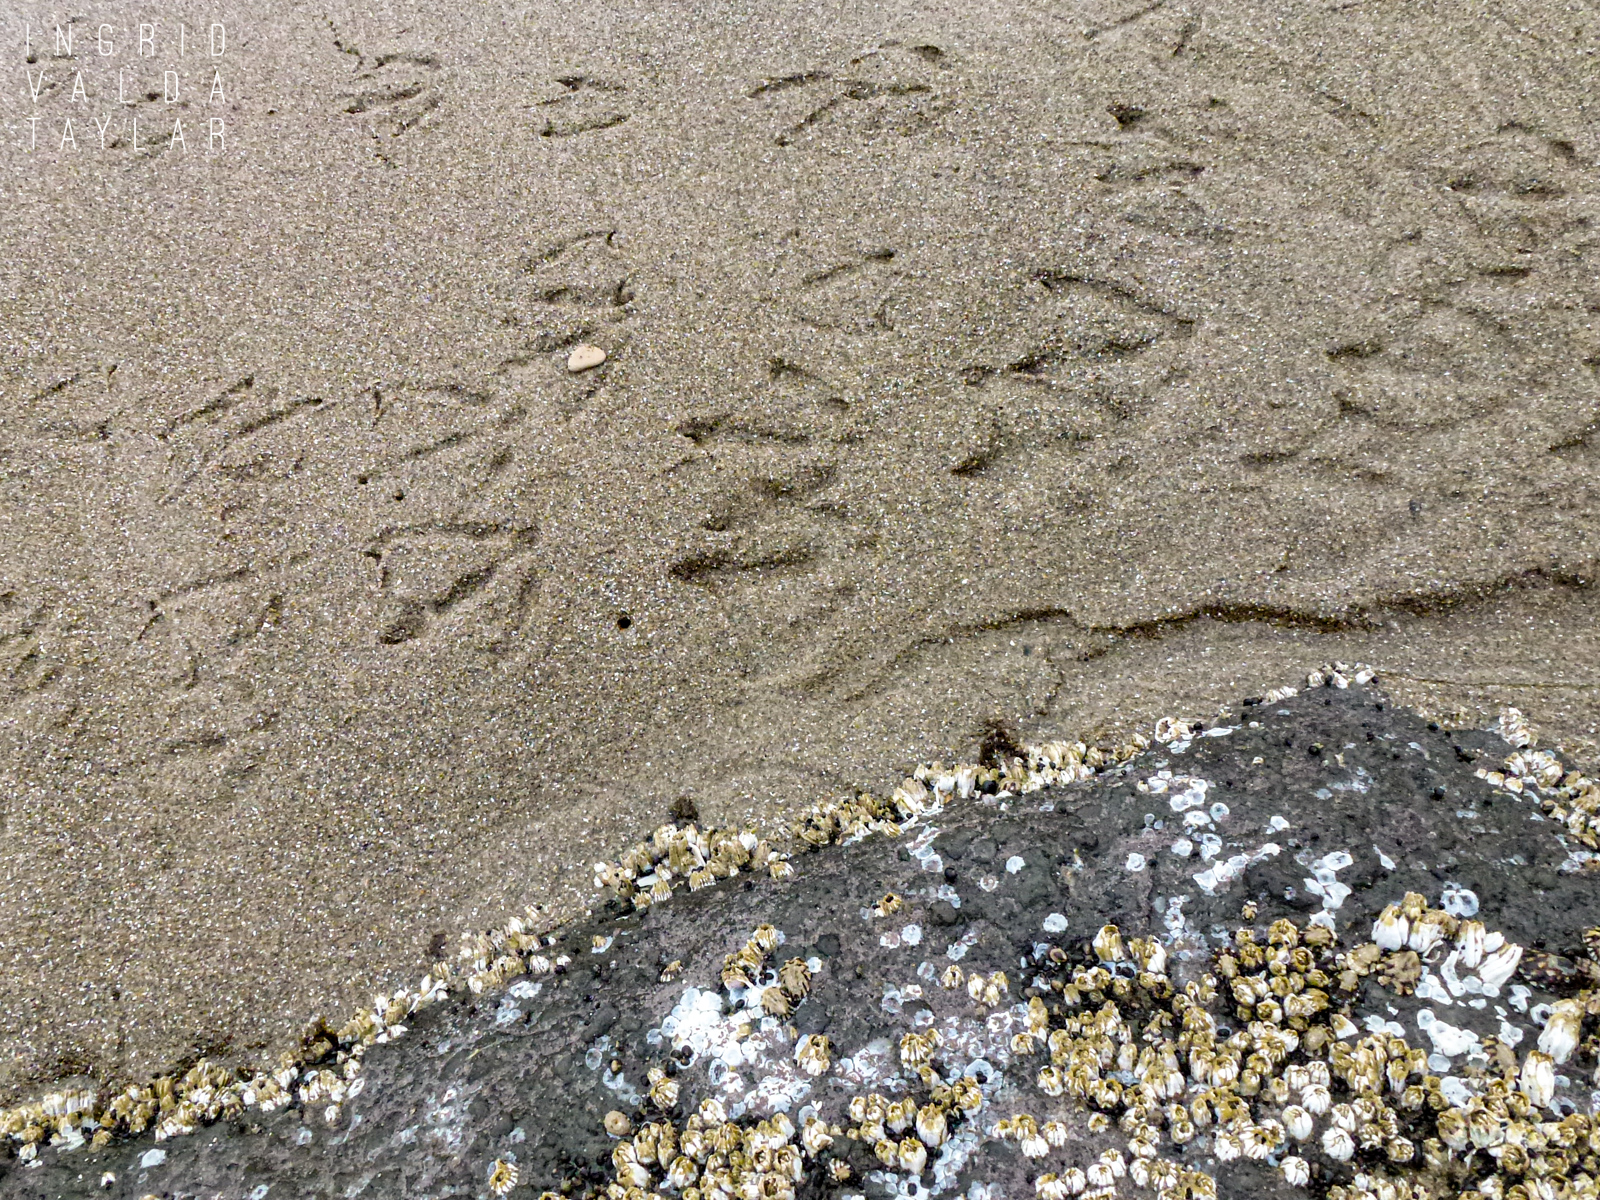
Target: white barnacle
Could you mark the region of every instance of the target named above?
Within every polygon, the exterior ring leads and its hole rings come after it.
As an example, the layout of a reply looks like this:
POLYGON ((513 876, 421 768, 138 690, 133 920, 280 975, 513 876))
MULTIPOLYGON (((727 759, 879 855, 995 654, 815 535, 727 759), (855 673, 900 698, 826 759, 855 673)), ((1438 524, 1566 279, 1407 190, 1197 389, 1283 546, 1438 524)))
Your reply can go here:
POLYGON ((834 1139, 826 1123, 815 1116, 807 1118, 801 1137, 801 1143, 808 1156, 815 1157, 833 1144, 834 1139))
POLYGON ((1498 989, 1506 983, 1514 973, 1522 955, 1522 947, 1513 943, 1505 943, 1497 949, 1487 954, 1479 968, 1478 975, 1489 995, 1498 995, 1498 989))
POLYGON ((797 1065, 811 1077, 819 1077, 828 1070, 830 1063, 830 1041, 825 1035, 813 1033, 801 1037, 796 1045, 795 1058, 797 1065))
POLYGON ((1584 1002, 1579 999, 1562 999, 1555 1002, 1538 1039, 1538 1050, 1547 1055, 1557 1064, 1566 1064, 1579 1042, 1584 1012, 1584 1002))
POLYGON ((1409 948, 1424 956, 1448 936, 1453 934, 1457 927, 1456 919, 1441 911, 1430 909, 1419 918, 1412 922, 1407 942, 1409 948))
POLYGON ((909 1136, 901 1140, 898 1146, 898 1159, 900 1167, 914 1175, 921 1175, 927 1164, 927 1150, 915 1136, 909 1136))
POLYGON ((1531 1104, 1537 1108, 1547 1107, 1553 1098, 1555 1087, 1554 1062, 1550 1055, 1536 1050, 1527 1054, 1519 1078, 1519 1088, 1531 1104))
POLYGON ((1323 1151, 1327 1156, 1339 1162, 1346 1162, 1354 1155, 1355 1145, 1350 1134, 1341 1128, 1335 1127, 1325 1130, 1321 1143, 1323 1151))
POLYGON ((681 1192, 694 1185, 698 1178, 699 1170, 694 1160, 688 1156, 680 1154, 669 1166, 666 1175, 666 1184, 672 1189, 681 1192))
POLYGON ((928 1063, 934 1050, 938 1048, 942 1040, 937 1030, 930 1028, 924 1033, 907 1033, 900 1040, 900 1055, 902 1063, 906 1066, 916 1068, 928 1063))
POLYGON ((1087 1184, 1094 1189, 1102 1189, 1107 1190, 1114 1189, 1116 1184, 1116 1176, 1110 1163, 1102 1160, 1097 1160, 1089 1165, 1085 1171, 1087 1184))
POLYGON ((1397 904, 1390 904, 1380 914, 1372 927, 1372 940, 1382 949, 1388 951, 1397 951, 1405 947, 1409 935, 1410 923, 1397 904))
POLYGON ((1306 1187, 1310 1180, 1310 1168, 1306 1160, 1297 1156, 1288 1156, 1281 1161, 1280 1166, 1286 1183, 1293 1187, 1306 1187))
POLYGON ((929 1104, 921 1107, 918 1111, 916 1119, 916 1130, 918 1138, 927 1146, 935 1148, 943 1145, 948 1137, 948 1121, 944 1108, 934 1104, 929 1104))
POLYGON ((1030 1158, 1038 1158, 1043 1157, 1049 1152, 1049 1144, 1046 1138, 1036 1128, 1022 1134, 1019 1138, 1019 1146, 1024 1156, 1030 1158))

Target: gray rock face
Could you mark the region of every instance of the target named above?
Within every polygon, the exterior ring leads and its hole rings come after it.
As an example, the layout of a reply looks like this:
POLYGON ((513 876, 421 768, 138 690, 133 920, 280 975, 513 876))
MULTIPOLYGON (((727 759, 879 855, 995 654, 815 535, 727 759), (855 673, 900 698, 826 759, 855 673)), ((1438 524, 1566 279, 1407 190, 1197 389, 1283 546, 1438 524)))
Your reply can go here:
POLYGON ((1600 923, 1600 897, 1586 852, 1545 811, 1551 788, 1498 789, 1475 772, 1499 768, 1511 749, 1496 734, 1439 730, 1366 689, 1323 687, 1275 704, 1246 703, 1236 720, 1164 743, 1081 784, 953 802, 899 830, 797 857, 792 880, 736 878, 636 914, 614 901, 558 934, 569 967, 488 995, 455 997, 416 1016, 404 1038, 367 1055, 364 1089, 328 1123, 323 1110, 296 1107, 162 1143, 146 1140, 0 1163, 0 1197, 482 1197, 514 1174, 511 1195, 602 1193, 643 1152, 641 1192, 758 1195, 1011 1198, 1094 1193, 1097 1170, 1120 1195, 1204 1194, 1204 1175, 1221 1195, 1292 1194, 1297 1161, 1314 1187, 1377 1196, 1381 1175, 1453 1194, 1503 1168, 1503 1158, 1449 1152, 1450 1113, 1480 1111, 1489 1096, 1524 1096, 1500 1122, 1554 1128, 1592 1111, 1593 1043, 1570 1050, 1546 1096, 1526 1068, 1547 1027, 1593 984, 1585 932, 1600 923), (1398 1037, 1416 1054, 1402 1079, 1362 1088, 1356 1059, 1398 1037), (1052 1082, 1104 1037, 1087 1096, 1052 1082), (1160 1085, 1162 1043, 1174 1045, 1175 1091, 1140 1110, 1139 1088, 1160 1085), (1441 927, 1379 954, 1374 927, 1441 927), (692 1142, 733 1125, 744 1144, 698 1156, 692 1142), (1495 934, 1523 949, 1511 972, 1493 979, 1495 934), (747 946, 748 989, 724 987, 723 968, 747 946), (1239 1036, 1238 1080, 1193 1056, 1222 1056, 1239 1036), (1285 1036, 1294 1045, 1250 1080, 1254 1055, 1285 1036), (1353 1153, 1339 1157, 1340 1105, 1353 1105, 1353 1153), (1302 1020, 1290 998, 1321 993, 1328 1003, 1302 1020), (1295 1104, 1315 1126, 1307 1141, 1294 1142, 1295 1104), (1332 1069, 1322 1114, 1308 1089, 1332 1069), (626 1117, 627 1141, 606 1132, 607 1113, 626 1117), (1214 1124, 1184 1130, 1209 1099, 1214 1124), (1244 1108, 1230 1133, 1220 1097, 1244 1108), (1317 923, 1337 930, 1338 943, 1318 946, 1317 923), (1254 1159, 1252 1137, 1283 1142, 1254 1159))

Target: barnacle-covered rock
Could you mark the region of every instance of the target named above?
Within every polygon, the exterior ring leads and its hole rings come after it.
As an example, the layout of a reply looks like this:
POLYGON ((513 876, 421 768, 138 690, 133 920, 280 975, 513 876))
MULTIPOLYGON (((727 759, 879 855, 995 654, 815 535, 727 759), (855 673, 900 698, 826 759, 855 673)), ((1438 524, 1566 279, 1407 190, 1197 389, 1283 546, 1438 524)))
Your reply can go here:
POLYGON ((1147 746, 1050 741, 996 765, 926 764, 882 801, 862 792, 826 801, 800 823, 818 846, 845 841, 847 849, 807 855, 778 887, 749 871, 788 860, 754 832, 667 825, 595 873, 612 902, 569 928, 549 929, 531 912, 465 938, 455 963, 432 965, 420 985, 386 989, 344 1024, 309 1030, 300 1055, 246 1075, 202 1061, 147 1088, 63 1090, 0 1119, 0 1130, 36 1163, 7 1176, 65 1195, 103 1169, 173 1191, 201 1191, 246 1153, 293 1195, 349 1189, 358 1170, 404 1169, 416 1187, 640 1200, 663 1188, 688 1199, 788 1200, 809 1187, 1002 1187, 1008 1195, 1073 1196, 1112 1188, 1201 1197, 1316 1186, 1351 1195, 1448 1177, 1457 1190, 1506 1197, 1538 1180, 1572 1192, 1600 1140, 1579 1103, 1594 1069, 1597 1002, 1587 981, 1600 915, 1567 821, 1593 789, 1512 719, 1494 734, 1447 733, 1374 701, 1358 667, 1329 663, 1309 688, 1216 722, 1189 716, 1163 723, 1147 746), (1490 835, 1393 771, 1390 747, 1412 746, 1457 805, 1499 794, 1490 835), (1503 732, 1518 740, 1498 780, 1476 776, 1451 743, 1479 754, 1503 732), (456 1159, 414 1149, 464 1134, 473 1149, 456 1159), (153 1130, 167 1159, 137 1169, 153 1130), (1318 755, 1285 754, 1284 740, 1323 747, 1318 755), (992 1157, 993 1138, 1013 1143, 1011 1157, 992 1157))

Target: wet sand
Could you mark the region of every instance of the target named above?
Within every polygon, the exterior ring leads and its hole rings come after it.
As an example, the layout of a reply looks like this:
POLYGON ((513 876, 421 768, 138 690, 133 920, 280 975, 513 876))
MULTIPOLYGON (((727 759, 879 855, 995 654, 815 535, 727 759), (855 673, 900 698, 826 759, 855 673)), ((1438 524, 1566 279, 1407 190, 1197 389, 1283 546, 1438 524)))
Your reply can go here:
MULTIPOLYGON (((225 11, 228 151, 158 142, 55 145, 67 117, 123 110, 71 97, 71 71, 108 85, 88 30, 149 18, 105 5, 84 9, 72 64, 7 41, 0 178, 0 704, 0 1092, 12 1100, 61 1075, 136 1078, 203 1053, 250 1062, 289 1043, 310 1014, 342 1015, 378 987, 412 981, 440 946, 531 901, 567 913, 590 897, 590 869, 690 794, 708 821, 769 825, 849 786, 888 787, 918 760, 974 756, 987 739, 1123 733, 1169 711, 1206 712, 1335 658, 1373 662, 1398 699, 1467 725, 1511 702, 1589 763, 1597 741, 1596 461, 1600 451, 1600 175, 1594 92, 1600 19, 1555 7, 1217 4, 988 4, 949 9, 626 5, 225 11), (579 342, 608 351, 592 372, 565 370, 579 342), (33 108, 26 81, 43 66, 52 81, 33 108)), ((173 118, 160 92, 134 109, 155 128, 173 118)), ((191 92, 192 131, 215 115, 191 92)))

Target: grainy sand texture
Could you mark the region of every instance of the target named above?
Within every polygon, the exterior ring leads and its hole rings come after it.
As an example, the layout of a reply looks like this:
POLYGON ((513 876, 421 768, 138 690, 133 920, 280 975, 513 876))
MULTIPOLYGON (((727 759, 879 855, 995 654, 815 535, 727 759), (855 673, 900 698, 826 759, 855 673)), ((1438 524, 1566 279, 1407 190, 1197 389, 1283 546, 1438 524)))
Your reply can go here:
POLYGON ((995 0, 962 4, 630 3, 218 5, 74 9, 71 55, 54 38, 65 10, 0 5, 0 1094, 13 1099, 58 1076, 137 1077, 203 1053, 252 1061, 288 1043, 313 1012, 336 1016, 525 901, 566 913, 590 894, 591 869, 689 793, 708 821, 767 825, 851 785, 890 786, 914 761, 976 754, 985 741, 1118 732, 1172 710, 1203 712, 1335 658, 1374 663, 1398 700, 1477 725, 1508 701, 1590 762, 1597 730, 1597 473, 1600 449, 1600 10, 1595 4, 995 0), (174 40, 225 25, 223 53, 174 40), (597 368, 566 369, 580 343, 607 352, 597 368))

